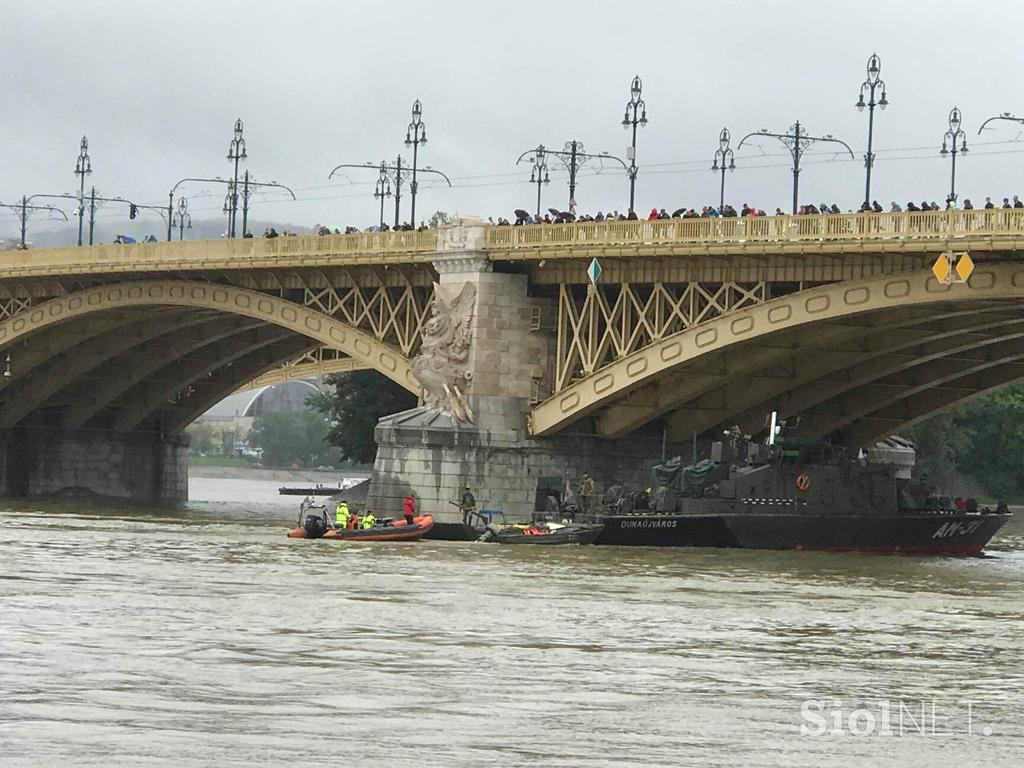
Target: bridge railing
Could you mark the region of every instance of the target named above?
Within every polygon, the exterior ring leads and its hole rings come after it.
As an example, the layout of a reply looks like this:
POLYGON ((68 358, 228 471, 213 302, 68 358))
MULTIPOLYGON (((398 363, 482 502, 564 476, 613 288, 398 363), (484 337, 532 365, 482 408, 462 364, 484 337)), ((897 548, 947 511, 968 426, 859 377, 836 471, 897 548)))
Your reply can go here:
POLYGON ((561 246, 707 244, 727 243, 922 238, 946 239, 982 235, 1024 235, 1024 209, 993 209, 985 210, 884 213, 866 213, 784 216, 676 219, 649 221, 623 221, 490 227, 485 235, 488 250, 549 248, 561 246))
POLYGON ((349 255, 354 259, 371 259, 431 252, 437 249, 438 230, 428 230, 338 235, 291 235, 274 238, 255 238, 96 245, 88 247, 71 247, 0 252, 0 276, 28 273, 82 270, 89 271, 106 271, 126 269, 162 269, 172 265, 176 268, 202 267, 214 264, 222 268, 241 268, 259 265, 271 266, 282 261, 309 260, 328 260, 349 255))

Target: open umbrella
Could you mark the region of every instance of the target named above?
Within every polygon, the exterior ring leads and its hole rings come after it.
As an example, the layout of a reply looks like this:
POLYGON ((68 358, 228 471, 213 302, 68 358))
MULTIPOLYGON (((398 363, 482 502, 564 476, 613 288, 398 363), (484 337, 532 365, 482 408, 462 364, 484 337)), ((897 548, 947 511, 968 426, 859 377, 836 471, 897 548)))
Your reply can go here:
POLYGON ((529 213, 522 209, 515 209, 514 214, 517 218, 522 219, 529 218, 529 213))
POLYGON ((561 213, 558 209, 553 208, 549 208, 548 211, 552 216, 558 217, 562 214, 561 213))
POLYGON ((680 217, 687 212, 688 208, 684 207, 674 211, 672 214, 672 218, 676 218, 680 217))
POLYGON ((575 221, 577 218, 575 214, 569 211, 564 211, 559 214, 563 221, 570 222, 575 221))

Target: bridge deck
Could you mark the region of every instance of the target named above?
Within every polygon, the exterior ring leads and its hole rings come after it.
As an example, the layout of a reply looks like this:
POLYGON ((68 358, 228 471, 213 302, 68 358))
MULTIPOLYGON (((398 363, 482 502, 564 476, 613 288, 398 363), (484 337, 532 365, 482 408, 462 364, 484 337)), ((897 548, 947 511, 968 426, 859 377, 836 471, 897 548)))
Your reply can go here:
POLYGON ((421 232, 393 232, 319 236, 312 235, 282 236, 270 239, 258 238, 165 242, 124 245, 113 244, 4 252, 0 258, 0 271, 4 278, 70 274, 97 274, 189 270, 320 267, 342 264, 349 265, 425 262, 425 255, 437 249, 437 229, 421 232))
POLYGON ((942 248, 1012 251, 1024 247, 1024 209, 985 210, 716 218, 701 218, 642 221, 587 222, 571 224, 491 227, 486 233, 486 246, 493 260, 524 260, 594 256, 665 255, 696 255, 747 252, 756 254, 890 252, 927 252, 942 248))

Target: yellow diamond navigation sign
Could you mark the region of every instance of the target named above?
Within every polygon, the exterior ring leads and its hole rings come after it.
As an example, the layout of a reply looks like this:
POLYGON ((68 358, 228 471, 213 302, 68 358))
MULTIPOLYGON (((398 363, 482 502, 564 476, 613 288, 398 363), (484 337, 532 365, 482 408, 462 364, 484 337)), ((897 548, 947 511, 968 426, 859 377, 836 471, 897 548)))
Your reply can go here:
POLYGON ((964 252, 960 256, 954 268, 962 283, 966 283, 974 269, 974 264, 968 253, 964 252))
POLYGON ((954 283, 966 283, 973 272, 975 264, 967 252, 954 253, 949 251, 939 255, 932 267, 932 271, 937 281, 941 284, 948 285, 954 283))
POLYGON ((936 260, 932 267, 932 271, 937 280, 940 284, 946 284, 950 281, 951 273, 951 266, 947 253, 942 253, 936 260))

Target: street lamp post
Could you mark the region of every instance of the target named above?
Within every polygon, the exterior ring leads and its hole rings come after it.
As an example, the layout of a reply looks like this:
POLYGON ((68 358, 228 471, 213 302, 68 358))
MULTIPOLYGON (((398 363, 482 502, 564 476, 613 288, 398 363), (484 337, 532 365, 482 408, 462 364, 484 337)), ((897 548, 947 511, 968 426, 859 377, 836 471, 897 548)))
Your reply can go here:
POLYGON ((638 74, 633 79, 630 91, 630 99, 626 105, 624 118, 621 125, 628 130, 632 126, 632 139, 627 154, 630 164, 627 172, 630 180, 630 190, 629 209, 633 210, 635 202, 635 183, 638 171, 636 163, 636 150, 637 126, 647 126, 646 108, 645 101, 641 98, 642 92, 642 82, 638 74))
POLYGON ((88 142, 87 137, 83 136, 80 145, 80 154, 76 162, 75 173, 80 179, 80 188, 78 212, 79 219, 78 246, 82 246, 83 242, 83 230, 85 209, 84 206, 84 184, 85 176, 91 175, 92 171, 91 166, 91 159, 88 154, 88 142))
POLYGON ((550 183, 549 171, 546 160, 546 150, 543 144, 540 144, 534 152, 534 157, 529 160, 533 163, 531 171, 530 183, 537 184, 537 193, 536 216, 539 218, 541 210, 541 194, 543 185, 550 183))
POLYGON ((236 237, 236 223, 238 204, 239 161, 247 159, 246 146, 243 135, 244 127, 242 120, 237 118, 234 128, 234 134, 229 146, 229 150, 226 158, 234 163, 233 181, 229 192, 230 204, 228 236, 232 238, 236 237))
MULTIPOLYGON (((174 209, 174 196, 177 189, 182 185, 189 182, 197 182, 221 184, 226 184, 228 189, 222 213, 228 214, 230 233, 231 213, 237 203, 237 184, 230 179, 194 177, 186 177, 178 181, 169 191, 168 204, 166 208, 153 206, 135 206, 141 208, 152 208, 160 211, 167 225, 167 241, 172 240, 172 220, 174 209), (163 215, 166 210, 167 216, 163 215)), ((288 187, 275 181, 265 182, 255 182, 250 175, 246 184, 246 193, 252 194, 249 188, 256 187, 261 187, 282 189, 290 194, 292 201, 296 199, 294 192, 288 187)))
POLYGON ((422 107, 420 102, 417 98, 412 105, 412 120, 408 126, 405 147, 412 147, 413 151, 412 179, 410 184, 411 196, 411 227, 416 228, 415 215, 417 188, 417 172, 418 146, 427 143, 426 128, 422 120, 422 107))
POLYGON ((873 138, 873 126, 874 112, 876 105, 883 110, 888 106, 885 83, 880 79, 881 63, 877 54, 872 54, 867 63, 867 79, 862 83, 858 102, 855 105, 860 112, 867 106, 869 113, 868 136, 867 151, 864 157, 866 172, 866 180, 864 202, 871 204, 871 175, 875 156, 872 150, 873 138), (875 95, 877 89, 881 90, 880 100, 876 101, 875 95), (865 94, 869 96, 865 103, 865 94))
POLYGON ((379 229, 383 231, 384 223, 384 202, 386 197, 391 197, 392 194, 390 181, 388 176, 386 162, 382 161, 380 165, 380 174, 375 186, 374 197, 380 199, 379 229))
POLYGON ((94 243, 94 229, 96 205, 97 198, 94 184, 91 188, 89 209, 90 213, 89 236, 89 244, 91 247, 94 243))
MULTIPOLYGON (((379 165, 369 162, 362 164, 340 164, 333 168, 327 179, 333 178, 334 174, 343 168, 366 169, 377 169, 382 173, 387 174, 393 184, 395 200, 395 230, 399 227, 399 219, 401 187, 405 180, 402 172, 408 170, 408 166, 404 166, 400 154, 393 165, 388 165, 386 161, 382 161, 379 165)), ((419 173, 426 173, 438 175, 451 187, 451 182, 448 176, 441 171, 427 167, 419 169, 419 173)), ((378 194, 374 194, 375 199, 378 194)))
MULTIPOLYGON (((569 211, 575 212, 576 203, 575 199, 576 181, 577 173, 584 164, 592 160, 597 160, 602 163, 606 160, 617 162, 629 174, 629 168, 624 160, 606 152, 594 153, 585 153, 583 142, 578 140, 573 140, 565 143, 562 151, 546 149, 542 143, 538 149, 532 149, 523 152, 516 161, 517 165, 527 159, 530 163, 535 163, 538 150, 543 149, 544 157, 553 156, 559 159, 565 166, 569 173, 569 211)), ((532 176, 530 180, 536 183, 536 176, 532 176)), ((545 178, 548 171, 545 165, 545 178)))
POLYGON ((956 158, 958 153, 967 153, 966 135, 962 128, 962 115, 959 109, 955 105, 949 114, 948 123, 949 127, 943 137, 943 142, 940 153, 943 157, 951 156, 951 190, 946 202, 955 202, 957 198, 955 188, 956 158))
MULTIPOLYGON (((4 204, 0 203, 0 207, 6 208, 14 211, 18 214, 20 221, 20 249, 25 251, 26 247, 27 220, 29 211, 37 211, 44 210, 53 213, 61 214, 60 215, 66 223, 69 219, 63 211, 53 206, 45 205, 29 205, 28 201, 35 197, 42 197, 47 195, 34 195, 30 197, 22 195, 21 201, 15 204, 4 204)), ((52 197, 72 197, 66 195, 56 196, 52 197)))
POLYGON ((715 150, 712 171, 721 173, 720 190, 720 200, 719 213, 724 213, 724 195, 726 171, 735 171, 734 153, 730 146, 731 134, 727 128, 723 127, 719 139, 719 148, 715 150))
POLYGON ((737 148, 741 148, 746 141, 753 137, 768 137, 778 139, 789 151, 793 161, 792 169, 793 179, 792 213, 796 215, 798 208, 798 197, 800 166, 800 161, 807 148, 812 144, 818 142, 834 143, 842 145, 853 159, 853 150, 843 141, 829 134, 822 136, 810 136, 798 120, 788 130, 785 134, 772 133, 765 129, 750 133, 742 138, 737 148))
POLYGON ((188 204, 186 198, 182 197, 179 200, 176 213, 174 215, 174 223, 179 227, 179 241, 183 241, 183 233, 186 228, 191 229, 192 227, 191 215, 188 211, 188 204))

